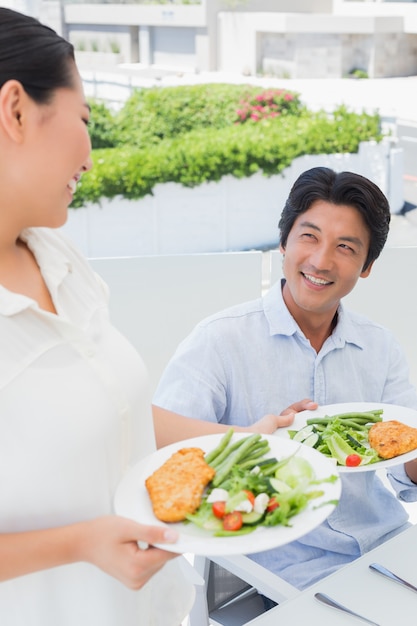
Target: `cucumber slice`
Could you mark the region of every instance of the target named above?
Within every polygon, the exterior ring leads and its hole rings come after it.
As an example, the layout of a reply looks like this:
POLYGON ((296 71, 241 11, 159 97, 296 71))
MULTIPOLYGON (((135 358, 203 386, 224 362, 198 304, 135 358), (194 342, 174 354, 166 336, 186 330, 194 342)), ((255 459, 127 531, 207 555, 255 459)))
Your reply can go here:
POLYGON ((306 441, 304 440, 311 435, 313 431, 313 425, 307 425, 301 429, 294 435, 293 440, 295 441, 302 442, 306 441))
POLYGON ((274 493, 284 493, 290 491, 292 489, 288 484, 283 481, 276 478, 271 478, 270 477, 269 482, 274 493))
POLYGON ((305 445, 312 447, 314 447, 317 443, 319 440, 319 435, 316 433, 311 433, 302 443, 305 445))
POLYGON ((254 511, 253 511, 249 513, 242 513, 242 518, 243 524, 248 525, 255 525, 259 523, 264 517, 264 513, 258 513, 254 511))

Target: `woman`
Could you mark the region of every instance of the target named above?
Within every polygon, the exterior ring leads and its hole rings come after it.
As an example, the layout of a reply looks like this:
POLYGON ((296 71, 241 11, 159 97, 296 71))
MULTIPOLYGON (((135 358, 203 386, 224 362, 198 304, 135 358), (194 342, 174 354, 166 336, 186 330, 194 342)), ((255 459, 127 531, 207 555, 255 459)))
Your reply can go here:
POLYGON ((150 544, 176 541, 176 534, 161 528, 143 526, 112 514, 112 502, 117 485, 128 466, 154 449, 145 367, 131 345, 108 323, 107 290, 77 251, 53 229, 62 225, 80 177, 91 167, 88 127, 89 110, 74 59, 73 46, 33 18, 0 7, 0 331, 1 335, 0 368, 0 611, 2 626, 99 626, 177 625, 189 610, 193 591, 183 581, 172 553, 152 548, 140 550, 138 540, 150 544), (154 587, 164 603, 154 601, 154 587))

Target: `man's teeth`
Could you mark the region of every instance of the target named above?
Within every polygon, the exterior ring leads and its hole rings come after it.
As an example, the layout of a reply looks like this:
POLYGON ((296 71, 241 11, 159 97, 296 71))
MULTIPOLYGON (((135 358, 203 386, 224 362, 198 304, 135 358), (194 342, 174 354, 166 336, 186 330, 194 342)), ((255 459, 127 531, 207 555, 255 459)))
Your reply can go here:
POLYGON ((314 284, 319 285, 326 285, 331 283, 331 281, 327 281, 323 279, 319 278, 306 274, 304 274, 305 278, 314 284))
POLYGON ((74 194, 76 190, 77 184, 77 183, 73 178, 68 184, 68 186, 71 192, 74 194))

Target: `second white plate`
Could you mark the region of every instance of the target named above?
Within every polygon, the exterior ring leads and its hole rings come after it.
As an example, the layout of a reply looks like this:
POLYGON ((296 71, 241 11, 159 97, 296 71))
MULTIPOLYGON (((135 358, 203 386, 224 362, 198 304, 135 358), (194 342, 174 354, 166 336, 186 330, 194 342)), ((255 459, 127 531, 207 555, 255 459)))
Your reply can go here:
MULTIPOLYGON (((369 411, 375 409, 383 409, 382 417, 383 421, 392 420, 396 420, 415 428, 417 428, 417 411, 409 408, 400 406, 383 403, 359 402, 353 402, 351 403, 343 403, 321 406, 317 409, 312 411, 303 411, 296 414, 293 424, 289 428, 291 430, 299 430, 306 425, 306 420, 315 417, 319 417, 332 416, 340 413, 369 411)), ((386 460, 382 460, 376 463, 355 467, 351 467, 337 466, 339 472, 353 472, 374 471, 378 469, 398 465, 417 458, 417 449, 405 454, 386 460)), ((276 431, 275 435, 284 439, 289 439, 288 429, 282 428, 276 431)))

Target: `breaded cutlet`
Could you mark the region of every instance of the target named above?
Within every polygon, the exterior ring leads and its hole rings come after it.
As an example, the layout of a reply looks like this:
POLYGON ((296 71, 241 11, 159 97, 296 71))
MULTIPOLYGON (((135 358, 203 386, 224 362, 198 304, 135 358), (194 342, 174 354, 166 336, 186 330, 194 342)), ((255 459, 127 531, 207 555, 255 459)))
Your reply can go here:
POLYGON ((390 459, 415 449, 417 448, 417 428, 414 428, 395 420, 387 420, 389 421, 380 422, 373 424, 369 431, 368 440, 371 447, 376 450, 379 456, 384 459, 390 459))
POLYGON ((211 481, 215 474, 215 470, 206 463, 204 459, 205 452, 199 448, 182 448, 175 453, 144 482, 151 500, 154 513, 159 520, 167 522, 176 522, 184 520, 187 514, 192 513, 199 507, 205 487, 211 481))

